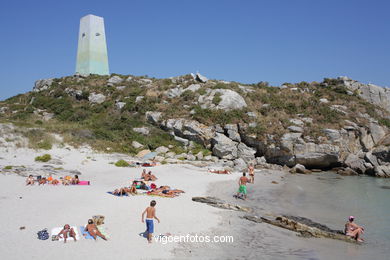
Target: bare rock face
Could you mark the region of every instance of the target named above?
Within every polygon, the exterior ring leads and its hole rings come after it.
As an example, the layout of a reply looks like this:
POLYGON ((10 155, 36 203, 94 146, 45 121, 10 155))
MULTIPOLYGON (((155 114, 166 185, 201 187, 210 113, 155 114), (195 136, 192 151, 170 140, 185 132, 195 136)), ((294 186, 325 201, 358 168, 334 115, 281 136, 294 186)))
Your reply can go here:
POLYGON ((106 96, 100 93, 96 94, 97 93, 91 93, 88 98, 89 102, 94 103, 100 104, 104 102, 106 100, 106 96))
POLYGON ((33 90, 33 92, 39 92, 47 89, 52 85, 53 81, 53 79, 51 78, 47 79, 45 79, 37 80, 34 85, 33 90))
POLYGON ((350 79, 347 77, 338 77, 338 81, 344 85, 350 90, 357 93, 360 97, 372 104, 377 105, 385 109, 390 112, 390 89, 385 88, 372 84, 364 84, 354 80, 350 79))
POLYGON ((292 168, 290 170, 291 173, 296 173, 307 174, 311 173, 310 171, 306 169, 304 165, 298 164, 297 164, 292 168))
POLYGON ((123 80, 121 77, 117 76, 112 76, 114 77, 109 78, 108 82, 107 80, 108 85, 113 85, 121 83, 123 80))
POLYGON ((161 112, 147 111, 145 114, 145 116, 148 122, 149 122, 156 125, 158 124, 162 115, 162 113, 161 112))
POLYGON ((231 160, 237 158, 238 153, 237 146, 237 142, 232 141, 231 139, 222 134, 218 133, 217 132, 215 136, 211 141, 213 145, 213 149, 212 150, 214 155, 218 156, 220 158, 225 159, 229 159, 231 160))
POLYGON ((320 153, 312 152, 314 153, 299 154, 295 156, 296 162, 310 168, 326 168, 331 167, 335 165, 339 162, 337 154, 325 153, 320 153))
POLYGON ((238 205, 230 204, 223 201, 215 197, 194 197, 193 196, 192 201, 203 203, 205 203, 211 206, 224 209, 233 210, 237 211, 250 212, 252 211, 251 208, 246 207, 238 205))
POLYGON ((236 92, 232 90, 226 89, 216 89, 209 91, 204 95, 200 96, 198 99, 199 104, 201 104, 202 108, 219 109, 225 110, 240 109, 241 109, 248 106, 247 105, 243 97, 236 92), (218 94, 219 98, 216 102, 215 97, 218 94), (217 102, 217 104, 213 103, 217 102))
POLYGON ((133 131, 139 133, 143 135, 147 135, 145 136, 149 135, 150 131, 151 130, 147 127, 141 127, 139 128, 133 128, 133 131))
POLYGON ((196 142, 201 144, 207 148, 210 148, 210 140, 214 137, 215 133, 214 127, 210 127, 200 123, 194 120, 189 120, 181 118, 176 119, 169 119, 165 121, 161 122, 160 126, 165 130, 169 131, 175 136, 188 140, 196 142))
POLYGON ((367 168, 366 161, 365 162, 364 158, 359 158, 357 155, 353 154, 349 154, 344 162, 344 164, 348 166, 349 168, 353 169, 359 173, 360 174, 362 174, 366 172, 367 168))
POLYGON ((196 80, 202 83, 206 83, 208 80, 207 78, 199 73, 196 73, 195 78, 196 80))
POLYGON ((144 147, 143 145, 136 141, 132 141, 132 146, 137 149, 144 147))
POLYGON ((390 165, 379 165, 381 166, 377 166, 374 168, 375 176, 385 178, 390 178, 390 165))

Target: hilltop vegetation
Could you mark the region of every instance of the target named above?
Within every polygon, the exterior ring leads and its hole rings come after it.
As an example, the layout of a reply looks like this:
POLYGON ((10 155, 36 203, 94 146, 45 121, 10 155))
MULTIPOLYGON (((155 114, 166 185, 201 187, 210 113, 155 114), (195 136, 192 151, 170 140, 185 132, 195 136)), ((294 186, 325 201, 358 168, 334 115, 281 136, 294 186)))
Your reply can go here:
POLYGON ((115 74, 110 76, 91 75, 87 77, 73 76, 53 79, 46 82, 40 82, 33 91, 15 96, 0 103, 0 121, 35 129, 24 133, 30 140, 34 148, 50 149, 53 141, 46 134, 47 132, 61 134, 64 142, 76 145, 87 143, 98 150, 135 154, 140 150, 131 145, 131 141, 137 141, 152 150, 160 146, 173 146, 176 153, 184 151, 184 146, 165 131, 146 121, 145 116, 146 111, 158 111, 162 113, 163 119, 180 118, 195 120, 206 125, 247 124, 249 133, 256 134, 257 138, 261 139, 268 135, 279 137, 288 132, 288 127, 293 126, 292 118, 309 118, 305 125, 304 134, 317 142, 323 128, 340 129, 347 124, 345 119, 360 125, 368 124, 368 116, 377 120, 381 125, 390 126, 388 112, 384 109, 369 103, 359 97, 358 93, 350 91, 337 80, 327 79, 320 83, 314 82, 310 83, 302 82, 295 84, 286 83, 281 87, 272 87, 265 82, 249 85, 213 80, 200 82, 190 75, 166 79, 159 79, 115 74), (243 98, 245 105, 239 108, 219 108, 225 94, 222 90, 232 90, 243 98), (148 135, 135 129, 147 127, 148 135))

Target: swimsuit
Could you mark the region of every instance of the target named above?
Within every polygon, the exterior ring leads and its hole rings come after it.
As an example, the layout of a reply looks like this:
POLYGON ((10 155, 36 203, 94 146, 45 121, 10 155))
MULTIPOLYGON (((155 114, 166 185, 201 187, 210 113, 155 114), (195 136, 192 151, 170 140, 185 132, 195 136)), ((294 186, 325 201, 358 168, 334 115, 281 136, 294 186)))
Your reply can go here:
POLYGON ((238 192, 243 194, 246 195, 247 193, 247 189, 246 185, 240 185, 238 192))
POLYGON ((154 233, 154 226, 153 219, 147 218, 146 219, 146 225, 147 231, 146 229, 147 233, 150 233, 148 234, 153 233, 154 233))

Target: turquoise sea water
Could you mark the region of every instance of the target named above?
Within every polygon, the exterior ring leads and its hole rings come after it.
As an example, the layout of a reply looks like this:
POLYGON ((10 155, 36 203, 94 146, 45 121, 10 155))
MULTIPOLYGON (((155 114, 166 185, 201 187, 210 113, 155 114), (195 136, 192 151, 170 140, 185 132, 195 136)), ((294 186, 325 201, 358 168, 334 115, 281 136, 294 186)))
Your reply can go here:
POLYGON ((343 230, 345 224, 349 215, 353 215, 356 219, 356 223, 366 228, 364 234, 365 243, 359 247, 358 252, 353 256, 358 258, 373 257, 372 259, 386 259, 390 253, 390 179, 382 179, 365 176, 340 176, 330 172, 307 175, 290 175, 285 178, 287 178, 282 190, 278 191, 275 195, 277 199, 273 203, 277 204, 283 213, 306 217, 318 222, 325 224, 332 228, 343 230))

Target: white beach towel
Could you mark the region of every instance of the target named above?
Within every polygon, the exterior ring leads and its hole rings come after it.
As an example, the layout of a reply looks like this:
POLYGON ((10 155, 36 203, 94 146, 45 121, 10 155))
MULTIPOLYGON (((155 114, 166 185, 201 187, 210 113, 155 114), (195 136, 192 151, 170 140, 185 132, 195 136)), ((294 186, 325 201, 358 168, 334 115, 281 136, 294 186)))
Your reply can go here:
MULTIPOLYGON (((50 240, 53 235, 58 235, 60 231, 64 228, 62 227, 56 227, 51 229, 51 235, 50 240)), ((78 241, 81 237, 78 229, 76 226, 71 226, 75 232, 76 236, 76 238, 78 241)), ((64 240, 63 236, 60 237, 58 241, 64 241, 64 240)), ((71 237, 69 238, 68 236, 67 240, 73 240, 73 241, 75 240, 71 237)))

